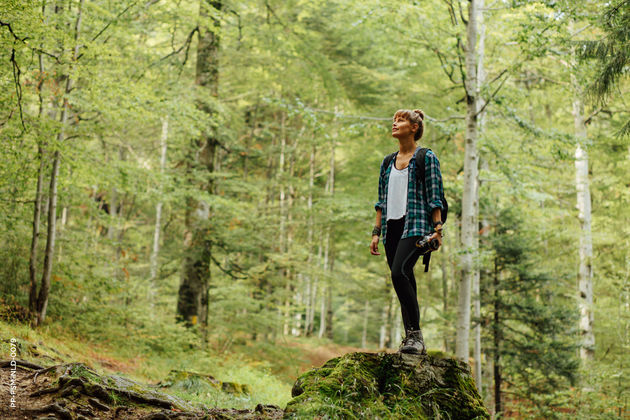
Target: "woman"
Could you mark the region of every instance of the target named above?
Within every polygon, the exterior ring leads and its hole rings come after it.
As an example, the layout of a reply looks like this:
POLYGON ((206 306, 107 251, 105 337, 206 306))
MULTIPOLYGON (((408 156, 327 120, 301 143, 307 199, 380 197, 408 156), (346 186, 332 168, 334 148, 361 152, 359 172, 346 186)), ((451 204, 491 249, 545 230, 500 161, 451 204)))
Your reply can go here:
POLYGON ((370 249, 371 255, 380 255, 378 248, 379 238, 382 232, 387 261, 391 271, 392 282, 399 300, 406 334, 398 351, 406 353, 427 354, 419 324, 419 311, 414 273, 413 268, 420 255, 419 250, 415 245, 417 240, 430 234, 432 238, 436 238, 441 246, 442 242, 441 201, 443 187, 438 158, 431 150, 427 151, 425 159, 425 180, 416 180, 415 155, 421 148, 415 143, 422 137, 424 129, 423 121, 424 113, 420 110, 399 110, 394 115, 391 135, 399 140, 399 150, 386 166, 384 158, 380 171, 378 201, 375 205, 376 213, 376 222, 372 235, 370 249), (422 186, 426 179, 426 187, 422 186))

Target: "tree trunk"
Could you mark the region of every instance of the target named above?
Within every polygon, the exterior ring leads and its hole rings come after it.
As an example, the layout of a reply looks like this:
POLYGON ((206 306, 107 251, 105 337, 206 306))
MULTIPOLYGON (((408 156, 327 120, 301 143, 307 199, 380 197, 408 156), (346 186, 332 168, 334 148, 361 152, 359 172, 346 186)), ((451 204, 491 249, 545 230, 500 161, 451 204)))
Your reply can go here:
POLYGON ((367 346, 367 330, 368 326, 369 306, 369 301, 367 298, 365 302, 363 321, 362 337, 361 344, 361 348, 365 349, 367 346))
POLYGON ((323 338, 324 334, 326 330, 326 289, 328 288, 324 286, 320 289, 322 289, 321 293, 320 308, 320 326, 318 336, 319 339, 323 338))
POLYGON ((29 309, 32 315, 35 316, 37 309, 37 287, 36 272, 38 244, 40 233, 40 213, 42 202, 43 179, 43 175, 45 168, 45 163, 44 150, 42 146, 38 144, 38 157, 40 161, 38 169, 38 174, 35 198, 32 228, 32 237, 29 260, 30 293, 29 296, 29 309))
MULTIPOLYGON (((309 188, 307 204, 308 217, 307 238, 307 249, 308 253, 306 266, 310 268, 312 266, 313 236, 313 200, 314 178, 315 160, 316 146, 315 139, 313 139, 309 160, 309 188)), ((306 277, 305 292, 304 300, 306 305, 305 313, 304 334, 307 336, 312 333, 312 327, 314 307, 314 296, 315 288, 311 274, 309 272, 306 277)))
POLYGON ((381 314, 381 324, 379 332, 379 349, 383 349, 386 348, 388 342, 387 337, 388 339, 388 306, 387 304, 383 306, 381 314))
POLYGON ((67 96, 73 88, 73 69, 77 59, 79 50, 79 44, 78 40, 80 32, 84 0, 81 0, 78 7, 77 18, 75 25, 74 49, 71 63, 62 100, 62 110, 60 120, 61 126, 57 138, 57 148, 53 154, 53 164, 51 174, 49 192, 47 238, 42 278, 36 306, 37 317, 36 324, 41 325, 44 321, 46 317, 55 245, 56 233, 57 188, 60 160, 60 148, 65 138, 65 129, 68 118, 68 110, 69 106, 67 96))
MULTIPOLYGON (((473 315, 475 319, 473 332, 474 338, 474 347, 473 351, 474 365, 474 376, 478 391, 481 395, 483 386, 482 381, 481 339, 481 326, 480 321, 481 315, 480 306, 480 269, 475 266, 474 271, 472 287, 473 308, 474 310, 473 315)), ((485 27, 483 15, 484 0, 479 0, 477 21, 478 29, 480 34, 477 52, 477 67, 476 106, 478 122, 478 137, 483 133, 484 116, 481 112, 485 102, 481 94, 481 88, 485 82, 484 56, 485 52, 485 27)), ((477 193, 474 200, 475 206, 475 214, 478 220, 479 210, 479 192, 481 185, 478 180, 476 189, 477 193)))
MULTIPOLYGON (((326 290, 326 298, 327 304, 325 331, 326 337, 332 340, 333 338, 333 318, 332 295, 332 285, 334 284, 328 279, 326 290)), ((334 198, 335 188, 335 157, 336 139, 333 137, 331 147, 330 165, 329 184, 329 194, 332 200, 334 198)), ((329 226, 328 230, 327 239, 329 246, 329 266, 328 264, 329 279, 332 275, 334 267, 335 254, 334 239, 334 230, 333 226, 329 226)))
MULTIPOLYGON (((38 245, 40 233, 41 205, 42 206, 43 177, 46 168, 44 148, 42 144, 38 141, 38 154, 39 164, 33 212, 32 237, 29 259, 29 276, 30 282, 29 305, 29 311, 32 317, 36 317, 37 305, 37 271, 36 273, 38 245)), ((38 119, 41 119, 44 112, 44 102, 42 92, 44 77, 44 58, 41 52, 38 54, 39 64, 39 72, 40 80, 37 86, 39 101, 38 119)), ((42 3, 42 21, 46 24, 45 2, 42 3)), ((43 45, 39 45, 43 50, 43 45)))
MULTIPOLYGON (((161 222, 163 201, 160 199, 156 205, 156 213, 153 242, 152 252, 150 260, 150 274, 149 297, 150 306, 153 307, 157 286, 156 277, 157 279, 158 260, 160 245, 161 222)), ((162 118, 162 130, 160 140, 160 148, 161 152, 160 157, 160 174, 163 178, 165 170, 168 133, 168 115, 162 118)), ((160 197, 163 190, 162 180, 159 187, 160 197)))
POLYGON ((501 340, 500 333, 500 320, 499 313, 500 309, 499 294, 499 283, 497 263, 495 259, 494 267, 493 286, 494 290, 493 309, 493 341, 494 345, 493 356, 494 384, 494 407, 495 409, 494 418, 499 418, 502 412, 501 389, 501 384, 502 380, 501 376, 500 353, 500 344, 501 340))
MULTIPOLYGON (((299 144, 304 130, 303 126, 299 133, 296 137, 290 149, 289 160, 288 195, 288 199, 287 220, 288 224, 287 229, 287 249, 290 253, 292 249, 294 231, 293 226, 293 211, 294 199, 296 194, 293 182, 295 175, 295 162, 299 148, 299 144)), ((297 279, 297 283, 290 281, 290 290, 292 294, 295 307, 293 318, 294 325, 291 332, 292 336, 298 336, 300 332, 302 320, 302 313, 301 309, 302 303, 302 297, 303 277, 302 273, 296 273, 293 270, 291 279, 297 279)), ((288 312, 291 313, 291 307, 288 312)))
POLYGON ((478 189, 477 116, 477 58, 476 54, 477 22, 479 10, 479 0, 470 0, 468 11, 466 59, 466 72, 465 87, 467 103, 465 144, 464 179, 464 188, 462 202, 462 245, 464 249, 462 257, 462 277, 460 283, 458 305, 456 349, 456 357, 468 363, 469 351, 471 289, 471 283, 478 269, 475 264, 478 248, 478 216, 475 211, 478 197, 478 189))
MULTIPOLYGON (((326 300, 328 285, 324 284, 321 288, 320 313, 320 326, 318 336, 320 339, 323 337, 326 330, 326 300)), ((330 234, 327 230, 324 242, 324 247, 323 268, 326 272, 328 267, 329 249, 329 238, 330 234)))
POLYGON ((592 257, 593 253, 591 231, 591 205, 588 174, 588 158, 587 151, 578 143, 575 154, 576 179, 578 216, 581 224, 581 230, 579 250, 579 264, 578 277, 580 320, 580 332, 582 339, 580 355, 583 360, 592 360, 594 355, 595 339, 593 331, 593 284, 592 257))
POLYGON ((445 321, 445 325, 443 327, 443 345, 445 353, 449 353, 449 334, 446 333, 449 327, 447 324, 448 317, 447 316, 449 308, 449 292, 448 281, 447 266, 449 258, 449 249, 450 247, 444 244, 441 251, 442 255, 441 261, 442 281, 442 305, 443 317, 445 321))
MULTIPOLYGON (((586 149, 587 133, 584 116, 583 90, 577 74, 576 52, 574 48, 571 53, 571 83, 573 92, 572 111, 574 122, 576 145, 575 158, 578 219, 580 223, 579 263, 578 274, 578 291, 579 295, 578 302, 580 314, 579 326, 581 338, 580 356, 583 361, 592 360, 594 355, 595 341, 593 330, 593 279, 592 260, 593 254, 591 228, 591 202, 589 182, 588 153, 586 149)), ((574 21, 570 25, 570 30, 573 31, 574 21)))
MULTIPOLYGON (((210 262, 212 253, 209 227, 210 209, 208 204, 188 197, 185 221, 185 255, 181 281, 178 293, 177 319, 189 327, 200 322, 205 332, 208 324, 208 301, 210 278, 210 262)), ((207 28, 200 23, 195 82, 201 98, 206 93, 214 97, 218 97, 218 58, 220 21, 212 9, 219 11, 222 7, 222 1, 200 0, 199 17, 200 22, 211 20, 211 27, 207 28)), ((214 171, 215 157, 217 142, 212 132, 204 131, 194 144, 188 164, 201 167, 207 172, 208 180, 200 187, 212 195, 214 188, 214 182, 211 176, 214 171)), ((205 100, 199 100, 197 107, 203 112, 212 116, 214 112, 205 100)))

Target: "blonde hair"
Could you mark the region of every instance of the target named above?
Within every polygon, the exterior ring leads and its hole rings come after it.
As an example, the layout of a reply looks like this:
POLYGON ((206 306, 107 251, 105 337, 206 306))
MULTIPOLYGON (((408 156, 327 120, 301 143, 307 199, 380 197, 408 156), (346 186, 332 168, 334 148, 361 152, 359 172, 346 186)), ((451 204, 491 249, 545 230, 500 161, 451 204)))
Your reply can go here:
POLYGON ((418 123, 418 129, 414 135, 414 140, 417 141, 422 137, 424 129, 424 123, 423 125, 424 116, 424 112, 418 109, 412 110, 405 109, 401 109, 395 112, 393 119, 395 120, 398 117, 402 117, 409 121, 411 124, 418 123))

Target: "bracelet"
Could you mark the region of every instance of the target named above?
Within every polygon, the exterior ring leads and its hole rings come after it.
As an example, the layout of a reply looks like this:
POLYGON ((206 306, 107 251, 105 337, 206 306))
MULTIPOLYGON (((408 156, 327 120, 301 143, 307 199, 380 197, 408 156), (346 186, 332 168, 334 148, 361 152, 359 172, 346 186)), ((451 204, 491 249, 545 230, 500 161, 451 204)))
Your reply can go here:
POLYGON ((380 236, 381 232, 381 227, 377 226, 374 226, 374 228, 372 232, 372 236, 376 235, 379 236, 380 236))

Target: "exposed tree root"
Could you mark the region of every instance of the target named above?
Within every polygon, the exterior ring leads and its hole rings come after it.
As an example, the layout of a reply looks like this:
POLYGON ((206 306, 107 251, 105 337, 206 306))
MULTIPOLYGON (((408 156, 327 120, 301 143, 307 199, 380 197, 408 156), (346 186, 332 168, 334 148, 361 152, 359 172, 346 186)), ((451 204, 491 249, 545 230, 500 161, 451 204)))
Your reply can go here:
MULTIPOLYGON (((40 370, 44 368, 36 364, 27 361, 16 359, 15 358, 15 363, 18 367, 19 366, 32 369, 36 369, 40 370)), ((11 360, 4 360, 0 361, 0 368, 5 368, 11 366, 11 360)))
POLYGON ((58 403, 53 403, 51 404, 40 408, 34 409, 25 409, 24 412, 32 414, 55 413, 61 420, 73 420, 73 417, 70 411, 63 407, 58 403))

